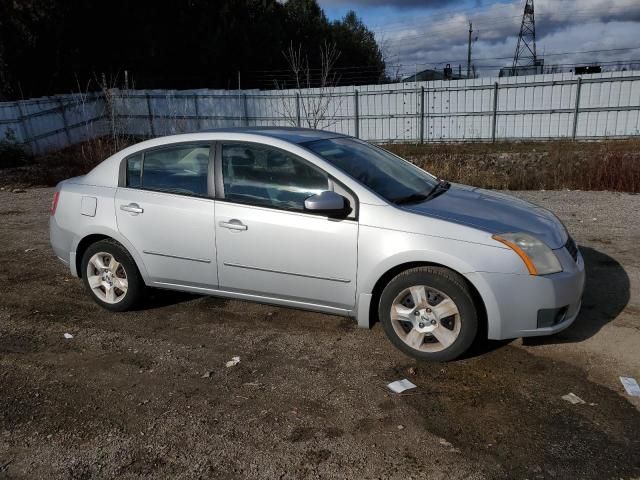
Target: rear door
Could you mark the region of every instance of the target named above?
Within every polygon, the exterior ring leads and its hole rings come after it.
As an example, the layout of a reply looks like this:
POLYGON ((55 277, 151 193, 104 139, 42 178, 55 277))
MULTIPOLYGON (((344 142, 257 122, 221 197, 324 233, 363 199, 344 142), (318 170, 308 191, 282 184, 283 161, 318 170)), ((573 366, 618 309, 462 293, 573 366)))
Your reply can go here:
POLYGON ((215 239, 215 211, 213 169, 213 146, 209 144, 177 144, 142 152, 126 159, 124 185, 118 188, 115 200, 118 229, 132 244, 142 257, 146 268, 153 282, 160 285, 182 285, 196 287, 212 288, 218 286, 215 239))
POLYGON ((358 224, 356 218, 336 219, 303 211, 304 198, 333 188, 328 175, 306 161, 281 150, 250 143, 222 143, 218 164, 218 201, 216 207, 216 235, 220 289, 346 309, 352 309, 355 303, 358 224))

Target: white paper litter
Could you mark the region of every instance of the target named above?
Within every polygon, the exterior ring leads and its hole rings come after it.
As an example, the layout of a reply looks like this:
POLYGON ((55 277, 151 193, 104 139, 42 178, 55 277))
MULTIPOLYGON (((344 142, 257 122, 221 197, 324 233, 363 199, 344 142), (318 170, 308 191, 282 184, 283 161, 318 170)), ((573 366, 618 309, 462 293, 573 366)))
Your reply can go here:
POLYGON ((579 397, 573 393, 568 394, 561 397, 562 399, 571 403, 575 405, 576 404, 585 404, 586 402, 579 397))
POLYGON ((402 393, 407 390, 412 389, 418 387, 405 378, 401 380, 395 381, 387 385, 388 388, 395 393, 402 393))
POLYGON ((624 387, 627 393, 631 396, 640 396, 640 386, 637 381, 633 378, 629 377, 622 377, 621 375, 620 380, 624 387))
POLYGON ((72 339, 74 338, 72 334, 68 333, 64 333, 63 336, 66 339, 72 339))
POLYGON ((226 363, 226 367, 231 367, 235 366, 240 363, 240 357, 238 356, 234 356, 231 360, 226 363))

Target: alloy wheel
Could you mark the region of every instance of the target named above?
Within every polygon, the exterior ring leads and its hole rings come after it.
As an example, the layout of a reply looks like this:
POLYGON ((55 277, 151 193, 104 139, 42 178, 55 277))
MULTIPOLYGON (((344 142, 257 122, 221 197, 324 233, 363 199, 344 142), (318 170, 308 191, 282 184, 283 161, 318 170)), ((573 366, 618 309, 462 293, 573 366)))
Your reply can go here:
POLYGON ((87 278, 89 286, 96 297, 102 301, 111 304, 116 304, 123 300, 127 294, 128 286, 127 274, 122 264, 118 262, 112 254, 104 252, 98 252, 91 257, 87 265, 87 278))
POLYGON ((461 322, 459 310, 454 301, 447 295, 440 291, 425 285, 416 285, 403 290, 395 298, 392 304, 390 313, 391 323, 396 333, 401 340, 410 347, 418 351, 431 353, 443 351, 454 343, 461 331, 461 322))

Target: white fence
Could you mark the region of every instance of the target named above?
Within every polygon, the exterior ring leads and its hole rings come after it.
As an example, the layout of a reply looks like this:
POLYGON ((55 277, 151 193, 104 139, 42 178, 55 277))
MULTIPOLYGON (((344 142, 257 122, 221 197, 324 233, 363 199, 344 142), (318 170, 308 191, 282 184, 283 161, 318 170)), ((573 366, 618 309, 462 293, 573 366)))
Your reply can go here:
POLYGON ((105 114, 105 103, 103 97, 97 93, 86 95, 66 95, 13 102, 0 102, 0 140, 7 139, 13 139, 36 153, 53 150, 89 139, 104 135, 109 133, 109 127, 108 118, 105 114))
POLYGON ((443 142, 521 140, 622 138, 640 135, 640 70, 589 75, 577 77, 570 73, 451 81, 423 82, 321 89, 259 91, 255 90, 129 91, 112 90, 106 95, 72 95, 14 102, 0 103, 0 140, 10 128, 18 142, 38 152, 54 149, 89 138, 114 133, 147 136, 155 136, 229 126, 309 126, 352 135, 375 142, 443 142))

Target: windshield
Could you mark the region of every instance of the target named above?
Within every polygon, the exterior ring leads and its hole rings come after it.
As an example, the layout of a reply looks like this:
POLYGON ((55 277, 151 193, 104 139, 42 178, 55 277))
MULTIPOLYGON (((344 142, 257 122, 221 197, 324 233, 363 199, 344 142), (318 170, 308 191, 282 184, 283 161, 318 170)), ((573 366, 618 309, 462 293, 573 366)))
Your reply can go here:
POLYGON ((387 200, 396 203, 401 203, 408 199, 417 199, 424 198, 439 184, 436 178, 417 167, 382 149, 362 141, 350 138, 335 138, 308 142, 305 146, 347 174, 360 182, 387 200))

